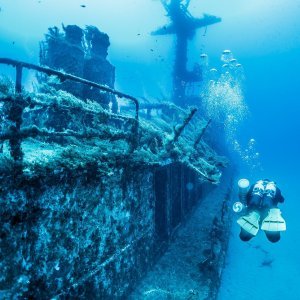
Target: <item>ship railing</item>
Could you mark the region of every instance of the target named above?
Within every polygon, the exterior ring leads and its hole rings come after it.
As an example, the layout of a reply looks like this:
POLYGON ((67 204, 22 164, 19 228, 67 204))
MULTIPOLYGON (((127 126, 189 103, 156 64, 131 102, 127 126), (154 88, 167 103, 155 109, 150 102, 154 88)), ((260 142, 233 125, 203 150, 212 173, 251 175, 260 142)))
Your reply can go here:
MULTIPOLYGON (((86 139, 93 138, 107 138, 112 141, 114 140, 123 139, 129 140, 131 146, 130 148, 132 152, 138 147, 139 117, 139 100, 132 96, 121 92, 104 85, 97 83, 60 71, 45 67, 8 58, 0 58, 0 64, 6 64, 14 67, 16 71, 15 90, 16 94, 22 94, 22 74, 24 69, 34 70, 38 72, 43 73, 49 76, 56 76, 61 82, 68 80, 90 86, 90 87, 98 89, 103 92, 112 94, 120 98, 124 98, 130 100, 135 106, 135 114, 134 118, 126 117, 122 115, 111 113, 107 111, 108 116, 113 119, 126 120, 132 120, 133 123, 131 135, 124 132, 119 132, 114 134, 106 131, 102 132, 92 131, 81 133, 71 130, 66 130, 63 132, 55 132, 44 129, 40 129, 36 126, 32 126, 27 128, 21 129, 23 110, 27 107, 31 107, 36 105, 43 106, 51 106, 51 104, 43 103, 21 97, 14 100, 14 121, 16 125, 11 127, 5 132, 0 135, 0 142, 7 140, 9 140, 11 157, 12 156, 15 161, 22 163, 23 153, 22 154, 21 143, 24 138, 41 136, 46 137, 73 136, 73 137, 86 139)), ((91 114, 97 115, 100 112, 95 112, 86 108, 80 107, 73 108, 64 106, 65 107, 57 107, 57 108, 82 110, 91 114)), ((0 101, 7 101, 10 99, 4 98, 0 98, 0 101)))

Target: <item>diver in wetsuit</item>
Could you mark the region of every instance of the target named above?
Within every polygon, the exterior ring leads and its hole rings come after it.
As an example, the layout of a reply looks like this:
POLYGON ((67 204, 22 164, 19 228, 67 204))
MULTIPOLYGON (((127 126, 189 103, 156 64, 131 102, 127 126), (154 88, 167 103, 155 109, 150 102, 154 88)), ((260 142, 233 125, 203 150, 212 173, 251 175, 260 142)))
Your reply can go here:
POLYGON ((279 188, 277 187, 275 182, 268 179, 264 179, 258 181, 250 187, 250 189, 246 192, 242 198, 246 202, 247 210, 247 214, 239 218, 237 222, 241 227, 240 237, 242 241, 248 241, 258 233, 260 225, 270 242, 274 243, 280 241, 280 232, 286 230, 286 224, 284 220, 281 216, 281 212, 279 208, 277 208, 278 203, 283 203, 284 199, 279 188))

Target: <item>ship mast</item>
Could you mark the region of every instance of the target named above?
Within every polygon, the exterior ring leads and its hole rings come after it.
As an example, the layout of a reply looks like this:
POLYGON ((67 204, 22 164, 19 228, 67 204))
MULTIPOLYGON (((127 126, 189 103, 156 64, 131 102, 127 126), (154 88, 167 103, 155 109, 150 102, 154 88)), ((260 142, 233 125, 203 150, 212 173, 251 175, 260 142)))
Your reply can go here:
POLYGON ((197 29, 211 25, 220 22, 221 18, 205 14, 204 14, 202 18, 194 18, 187 9, 191 0, 161 0, 161 2, 164 7, 171 22, 169 24, 162 27, 153 32, 152 35, 159 35, 176 34, 176 46, 175 59, 173 71, 173 86, 172 99, 175 104, 181 106, 187 106, 185 92, 186 83, 200 80, 199 76, 195 76, 194 72, 189 72, 186 67, 187 63, 188 41, 193 39, 197 30, 197 29))

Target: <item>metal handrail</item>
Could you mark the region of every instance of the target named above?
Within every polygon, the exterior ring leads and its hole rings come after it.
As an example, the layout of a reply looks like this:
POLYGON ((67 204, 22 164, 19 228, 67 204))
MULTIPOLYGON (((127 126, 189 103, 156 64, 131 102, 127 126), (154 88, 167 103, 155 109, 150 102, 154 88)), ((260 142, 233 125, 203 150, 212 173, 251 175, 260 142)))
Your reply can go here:
POLYGON ((22 77, 22 69, 25 68, 35 70, 46 74, 49 76, 54 75, 58 77, 61 81, 68 80, 72 80, 72 81, 88 85, 97 88, 101 90, 115 95, 121 98, 126 98, 131 100, 134 102, 136 111, 135 118, 137 122, 139 118, 139 103, 138 99, 132 96, 113 89, 107 86, 96 83, 77 76, 59 71, 46 67, 39 66, 34 64, 28 63, 7 58, 0 58, 0 64, 4 64, 11 65, 16 68, 16 84, 15 89, 17 93, 21 93, 22 77))
MULTIPOLYGON (((22 74, 23 68, 34 70, 47 74, 48 76, 53 75, 58 77, 62 81, 69 80, 80 83, 85 84, 103 91, 109 93, 113 94, 121 98, 126 98, 133 101, 135 105, 135 115, 134 124, 131 137, 123 133, 111 135, 109 135, 109 140, 115 140, 124 138, 129 140, 131 144, 131 151, 134 151, 138 147, 139 117, 139 101, 134 97, 113 89, 107 86, 96 83, 77 76, 66 73, 49 68, 7 58, 0 58, 0 64, 10 65, 16 68, 16 75, 15 90, 17 94, 22 93, 22 74)), ((102 138, 106 136, 104 133, 78 133, 73 131, 63 132, 55 132, 51 133, 44 130, 40 130, 34 126, 25 129, 21 129, 22 119, 22 112, 27 103, 28 104, 32 103, 39 106, 38 102, 24 99, 23 101, 14 101, 14 105, 19 108, 17 111, 16 125, 11 126, 8 131, 0 135, 0 140, 3 141, 7 139, 10 140, 11 154, 15 161, 22 162, 23 158, 23 153, 21 147, 22 138, 34 137, 39 135, 46 136, 74 136, 78 138, 88 138, 97 137, 102 138)), ((2 100, 5 101, 4 97, 2 100)))

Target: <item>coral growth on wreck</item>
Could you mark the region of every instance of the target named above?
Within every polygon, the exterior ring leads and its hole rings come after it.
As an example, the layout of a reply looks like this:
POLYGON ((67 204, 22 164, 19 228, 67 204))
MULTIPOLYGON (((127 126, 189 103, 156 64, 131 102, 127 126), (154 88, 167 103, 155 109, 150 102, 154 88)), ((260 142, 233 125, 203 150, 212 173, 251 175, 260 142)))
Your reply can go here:
POLYGON ((0 84, 1 147, 0 160, 1 187, 0 192, 0 245, 2 255, 0 285, 1 297, 35 297, 39 298, 73 296, 91 297, 96 292, 99 298, 119 297, 128 290, 128 277, 133 283, 153 260, 153 216, 154 198, 152 169, 174 163, 180 163, 199 175, 199 182, 209 181, 217 183, 221 175, 220 168, 226 164, 225 159, 217 155, 202 138, 208 123, 196 114, 196 109, 184 110, 169 103, 157 104, 142 104, 138 121, 133 116, 135 111, 132 106, 123 105, 119 114, 104 109, 97 101, 85 101, 45 83, 39 86, 36 92, 16 94, 10 81, 2 78, 0 84), (144 255, 136 256, 136 248, 144 255))
MULTIPOLYGON (((142 165, 155 166, 166 164, 168 160, 180 162, 194 169, 200 176, 216 183, 221 174, 218 167, 226 165, 225 159, 217 155, 203 140, 195 146, 195 142, 202 129, 206 126, 207 122, 198 116, 190 120, 192 111, 180 109, 171 104, 166 103, 157 107, 153 105, 143 110, 140 116, 137 133, 131 129, 135 126, 135 120, 131 115, 130 107, 123 107, 120 114, 116 114, 104 109, 96 101, 84 101, 62 90, 57 90, 46 84, 41 85, 38 92, 19 94, 12 94, 11 83, 5 84, 3 79, 1 85, 2 144, 2 160, 10 161, 11 147, 8 141, 4 141, 4 136, 11 137, 12 133, 8 127, 16 121, 12 115, 17 105, 21 106, 22 111, 21 130, 25 131, 22 142, 23 168, 31 175, 38 170, 53 170, 67 168, 73 170, 86 164, 97 162, 97 168, 100 172, 109 172, 109 168, 116 163, 116 159, 125 161, 133 167, 142 165), (138 138, 138 146, 134 150, 130 145, 133 138, 138 138), (171 117, 162 112, 165 106, 172 110, 171 117), (26 135, 25 132, 33 132, 26 135)), ((2 168, 9 168, 9 164, 3 163, 2 168)))

